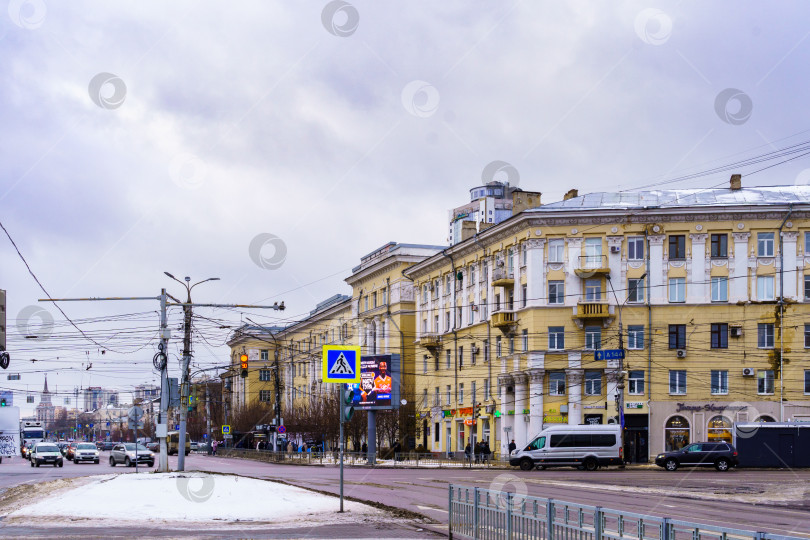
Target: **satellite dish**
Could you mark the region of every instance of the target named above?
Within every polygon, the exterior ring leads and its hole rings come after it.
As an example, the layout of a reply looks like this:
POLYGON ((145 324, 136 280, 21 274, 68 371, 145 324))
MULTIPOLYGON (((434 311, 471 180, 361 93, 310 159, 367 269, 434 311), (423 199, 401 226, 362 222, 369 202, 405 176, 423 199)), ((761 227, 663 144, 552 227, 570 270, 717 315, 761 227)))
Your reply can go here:
POLYGON ((406 399, 402 399, 401 401, 401 405, 405 406, 406 404, 407 406, 407 401, 406 399))

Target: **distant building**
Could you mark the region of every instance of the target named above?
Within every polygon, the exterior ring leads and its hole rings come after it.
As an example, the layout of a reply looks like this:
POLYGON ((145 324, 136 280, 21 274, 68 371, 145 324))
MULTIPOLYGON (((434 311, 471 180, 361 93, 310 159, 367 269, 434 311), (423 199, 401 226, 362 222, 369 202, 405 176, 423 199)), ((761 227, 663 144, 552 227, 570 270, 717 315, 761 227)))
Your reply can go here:
POLYGON ((153 400, 160 397, 160 387, 155 385, 148 385, 142 384, 135 387, 133 398, 135 402, 144 402, 153 400))
POLYGON ((525 192, 515 186, 511 186, 508 182, 491 181, 470 189, 470 202, 449 211, 449 234, 448 241, 450 245, 454 245, 487 228, 504 221, 523 210, 540 205, 540 193, 530 192, 525 192))
POLYGON ((41 394, 40 402, 35 409, 36 420, 41 421, 46 428, 54 422, 55 408, 52 402, 51 393, 48 388, 47 375, 45 377, 44 389, 41 394))
POLYGON ((102 408, 110 405, 119 406, 119 394, 117 391, 106 389, 99 387, 89 387, 83 390, 83 411, 90 411, 102 408))

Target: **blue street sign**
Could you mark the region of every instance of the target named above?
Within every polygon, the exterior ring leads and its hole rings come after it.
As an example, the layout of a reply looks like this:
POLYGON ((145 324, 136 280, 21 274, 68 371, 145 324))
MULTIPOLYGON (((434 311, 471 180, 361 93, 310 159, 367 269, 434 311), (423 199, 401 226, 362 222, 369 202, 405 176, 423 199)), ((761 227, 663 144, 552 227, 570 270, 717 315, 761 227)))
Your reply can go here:
POLYGON ((207 434, 203 434, 203 438, 206 439, 208 438, 208 435, 207 434))
POLYGON ((322 365, 322 381, 328 383, 360 383, 360 347, 354 346, 324 346, 322 354, 323 358, 322 365))
POLYGON ((621 360, 625 358, 625 351, 622 349, 617 349, 613 350, 598 350, 594 352, 594 357, 596 361, 609 360, 621 360))

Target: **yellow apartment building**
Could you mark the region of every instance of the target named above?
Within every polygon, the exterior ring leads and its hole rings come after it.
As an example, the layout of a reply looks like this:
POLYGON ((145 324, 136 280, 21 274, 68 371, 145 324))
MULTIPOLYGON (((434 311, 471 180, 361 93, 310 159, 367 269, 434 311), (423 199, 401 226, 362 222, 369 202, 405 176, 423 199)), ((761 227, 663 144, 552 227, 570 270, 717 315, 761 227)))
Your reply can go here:
POLYGON ((470 231, 457 243, 408 267, 403 276, 412 280, 415 293, 415 385, 420 442, 433 452, 462 451, 467 443, 486 439, 494 452, 505 453, 511 439, 523 446, 546 425, 624 422, 626 458, 644 462, 659 452, 702 440, 730 439, 733 421, 810 421, 810 309, 810 186, 742 187, 739 175, 734 175, 728 188, 578 194, 572 189, 561 202, 534 205, 526 210, 515 204, 513 217, 488 228, 470 231), (605 360, 603 350, 626 350, 626 358, 605 360))

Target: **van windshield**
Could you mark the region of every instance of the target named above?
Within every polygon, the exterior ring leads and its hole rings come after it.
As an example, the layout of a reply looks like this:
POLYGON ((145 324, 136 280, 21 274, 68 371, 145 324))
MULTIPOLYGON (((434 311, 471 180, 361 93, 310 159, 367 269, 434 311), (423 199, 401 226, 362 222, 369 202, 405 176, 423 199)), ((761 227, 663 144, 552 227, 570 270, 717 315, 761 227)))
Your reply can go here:
POLYGON ((546 437, 542 436, 535 439, 527 446, 525 450, 529 451, 542 449, 545 445, 546 437))

